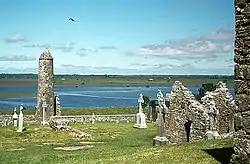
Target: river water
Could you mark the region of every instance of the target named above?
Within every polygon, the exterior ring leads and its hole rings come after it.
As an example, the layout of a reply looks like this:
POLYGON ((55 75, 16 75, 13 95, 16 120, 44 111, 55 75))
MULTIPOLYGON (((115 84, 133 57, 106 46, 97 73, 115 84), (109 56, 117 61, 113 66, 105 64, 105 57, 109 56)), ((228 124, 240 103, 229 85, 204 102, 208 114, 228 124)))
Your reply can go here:
MULTIPOLYGON (((164 94, 171 92, 172 86, 151 86, 148 88, 144 86, 129 86, 131 87, 123 86, 77 86, 79 87, 73 86, 64 86, 66 85, 61 86, 55 86, 54 90, 56 94, 58 94, 61 100, 61 108, 96 108, 119 107, 132 107, 138 105, 137 100, 140 93, 141 93, 147 96, 151 99, 156 99, 157 90, 161 89, 164 94)), ((25 105, 28 109, 33 109, 36 105, 36 97, 20 98, 16 98, 5 98, 0 99, 0 110, 11 109, 18 107, 21 103, 25 105)), ((35 86, 0 86, 0 92, 37 92, 37 87, 35 86)), ((190 90, 190 91, 194 93, 198 93, 199 86, 187 86, 190 90)), ((229 90, 234 96, 234 88, 230 86, 229 90)))

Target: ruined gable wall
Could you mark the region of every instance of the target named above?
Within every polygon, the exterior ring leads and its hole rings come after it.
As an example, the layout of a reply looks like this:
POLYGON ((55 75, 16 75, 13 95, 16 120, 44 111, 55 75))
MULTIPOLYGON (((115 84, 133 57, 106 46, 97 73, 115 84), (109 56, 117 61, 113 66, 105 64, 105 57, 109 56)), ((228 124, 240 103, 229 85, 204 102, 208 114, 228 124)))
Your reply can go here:
POLYGON ((204 114, 204 109, 202 105, 197 101, 195 99, 194 95, 185 87, 184 87, 182 83, 178 81, 176 81, 173 85, 171 93, 169 112, 169 113, 166 118, 166 136, 170 141, 172 143, 178 143, 187 142, 187 138, 185 128, 185 124, 187 119, 191 120, 192 122, 190 129, 190 141, 195 141, 200 140, 204 137, 206 130, 205 123, 206 125, 206 120, 204 114))
POLYGON ((235 110, 236 110, 236 105, 232 95, 231 94, 225 84, 226 83, 219 82, 215 91, 210 92, 206 92, 206 94, 202 99, 201 101, 205 108, 208 109, 209 109, 209 105, 211 101, 214 101, 215 103, 215 108, 219 110, 219 114, 217 118, 218 119, 217 126, 217 130, 219 134, 223 134, 231 132, 235 131, 234 130, 234 125, 233 127, 234 122, 233 118, 235 110))

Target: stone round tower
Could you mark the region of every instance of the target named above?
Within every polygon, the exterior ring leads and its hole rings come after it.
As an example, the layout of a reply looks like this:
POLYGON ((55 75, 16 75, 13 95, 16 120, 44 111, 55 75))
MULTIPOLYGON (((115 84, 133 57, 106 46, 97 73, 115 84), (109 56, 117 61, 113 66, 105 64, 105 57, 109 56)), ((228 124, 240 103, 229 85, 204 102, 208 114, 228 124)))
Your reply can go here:
POLYGON ((54 115, 54 96, 53 83, 54 77, 53 64, 53 58, 51 54, 47 48, 46 48, 42 54, 41 54, 39 59, 38 74, 38 82, 37 101, 37 106, 36 117, 37 121, 42 123, 43 124, 47 124, 50 118, 50 117, 54 115))

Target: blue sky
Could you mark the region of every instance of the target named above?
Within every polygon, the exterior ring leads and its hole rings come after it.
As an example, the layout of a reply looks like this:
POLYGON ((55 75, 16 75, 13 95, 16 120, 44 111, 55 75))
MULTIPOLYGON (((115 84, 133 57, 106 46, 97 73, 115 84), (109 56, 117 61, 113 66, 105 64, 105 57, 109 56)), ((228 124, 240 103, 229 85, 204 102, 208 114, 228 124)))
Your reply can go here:
POLYGON ((234 28, 234 8, 233 1, 223 0, 106 0, 45 0, 41 1, 27 0, 18 1, 14 0, 10 0, 1 2, 0 11, 1 18, 0 43, 0 69, 2 73, 37 73, 38 59, 45 47, 48 47, 54 58, 54 65, 56 74, 175 74, 233 74, 233 56, 234 28), (69 17, 73 17, 75 22, 68 21, 69 17))

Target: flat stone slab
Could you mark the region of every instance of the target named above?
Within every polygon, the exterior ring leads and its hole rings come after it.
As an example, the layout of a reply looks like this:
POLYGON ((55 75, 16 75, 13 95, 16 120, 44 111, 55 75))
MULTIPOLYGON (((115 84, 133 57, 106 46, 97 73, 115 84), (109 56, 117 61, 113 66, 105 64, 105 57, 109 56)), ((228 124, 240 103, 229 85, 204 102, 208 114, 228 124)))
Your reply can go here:
POLYGON ((100 144, 105 142, 97 142, 91 141, 93 142, 89 141, 84 141, 79 143, 84 144, 100 144))
POLYGON ((10 149, 6 151, 17 151, 26 150, 23 148, 17 148, 15 149, 10 149))
POLYGON ((63 145, 65 143, 58 143, 54 142, 56 143, 42 143, 45 145, 63 145))
POLYGON ((69 151, 78 150, 89 149, 95 147, 92 145, 86 145, 82 146, 75 146, 65 147, 61 147, 53 148, 56 150, 65 150, 69 151))

